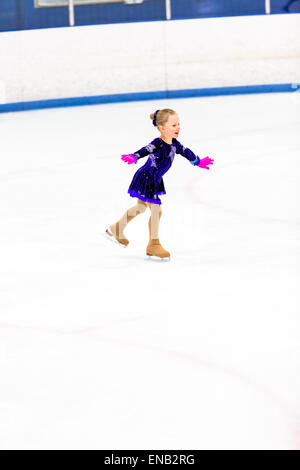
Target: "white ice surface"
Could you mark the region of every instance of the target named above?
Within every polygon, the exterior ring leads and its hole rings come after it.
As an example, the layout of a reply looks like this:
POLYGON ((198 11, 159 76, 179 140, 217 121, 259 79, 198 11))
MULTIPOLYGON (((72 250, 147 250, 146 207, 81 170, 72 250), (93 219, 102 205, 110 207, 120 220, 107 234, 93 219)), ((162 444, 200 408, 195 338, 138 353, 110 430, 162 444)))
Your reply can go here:
POLYGON ((300 449, 299 241, 300 93, 252 95, 152 101, 0 114, 0 448, 5 449, 300 449), (164 180, 167 194, 162 196, 161 244, 172 253, 170 263, 148 262, 144 260, 148 236, 149 210, 131 221, 125 231, 130 243, 128 249, 121 248, 102 237, 103 230, 137 201, 126 193, 134 173, 146 160, 130 166, 120 161, 121 154, 134 152, 159 135, 148 117, 151 112, 164 107, 175 108, 181 119, 180 142, 197 154, 214 158, 214 164, 209 171, 194 167, 178 154, 164 180))

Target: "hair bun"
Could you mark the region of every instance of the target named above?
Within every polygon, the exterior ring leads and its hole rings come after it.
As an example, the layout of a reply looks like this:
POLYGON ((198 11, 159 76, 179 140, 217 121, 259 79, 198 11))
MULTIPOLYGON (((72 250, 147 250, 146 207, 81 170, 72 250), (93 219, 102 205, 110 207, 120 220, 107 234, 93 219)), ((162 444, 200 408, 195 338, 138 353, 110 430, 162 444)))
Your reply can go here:
POLYGON ((160 110, 156 110, 153 116, 153 125, 156 126, 156 118, 157 114, 159 111, 160 110))

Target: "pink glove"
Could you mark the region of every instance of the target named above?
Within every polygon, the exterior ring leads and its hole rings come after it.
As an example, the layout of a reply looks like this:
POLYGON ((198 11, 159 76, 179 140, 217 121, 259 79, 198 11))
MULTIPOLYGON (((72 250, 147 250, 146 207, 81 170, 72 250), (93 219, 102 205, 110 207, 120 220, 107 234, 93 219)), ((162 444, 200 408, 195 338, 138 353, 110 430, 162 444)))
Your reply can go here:
POLYGON ((129 164, 136 163, 137 161, 137 157, 135 155, 131 154, 126 154, 128 155, 122 155, 121 158, 123 161, 128 163, 129 164))
POLYGON ((212 165, 214 160, 209 157, 205 157, 205 158, 200 159, 200 163, 196 166, 198 166, 202 168, 208 169, 209 171, 210 167, 209 169, 208 165, 212 165))

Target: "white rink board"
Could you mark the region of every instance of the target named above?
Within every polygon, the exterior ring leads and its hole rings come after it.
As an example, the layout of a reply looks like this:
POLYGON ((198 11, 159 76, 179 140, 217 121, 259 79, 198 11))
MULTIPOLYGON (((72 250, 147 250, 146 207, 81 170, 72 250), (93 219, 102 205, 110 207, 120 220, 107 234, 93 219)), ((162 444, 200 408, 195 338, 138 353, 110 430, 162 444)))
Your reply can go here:
POLYGON ((8 32, 0 34, 0 103, 7 103, 73 97, 166 90, 264 84, 300 83, 300 15, 294 14, 182 20, 100 25, 8 32))

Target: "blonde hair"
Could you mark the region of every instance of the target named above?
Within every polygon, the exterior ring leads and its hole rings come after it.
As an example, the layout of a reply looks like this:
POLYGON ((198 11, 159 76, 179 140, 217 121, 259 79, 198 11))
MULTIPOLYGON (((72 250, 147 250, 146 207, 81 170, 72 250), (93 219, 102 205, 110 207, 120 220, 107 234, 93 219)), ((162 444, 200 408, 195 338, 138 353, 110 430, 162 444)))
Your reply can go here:
MULTIPOLYGON (((162 126, 167 122, 170 115, 173 115, 177 113, 173 110, 168 108, 164 108, 166 109, 159 110, 156 115, 156 122, 155 126, 157 127, 162 126)), ((151 113, 150 116, 151 121, 153 121, 154 115, 154 113, 151 113)))

